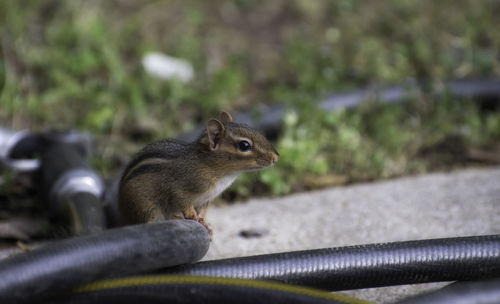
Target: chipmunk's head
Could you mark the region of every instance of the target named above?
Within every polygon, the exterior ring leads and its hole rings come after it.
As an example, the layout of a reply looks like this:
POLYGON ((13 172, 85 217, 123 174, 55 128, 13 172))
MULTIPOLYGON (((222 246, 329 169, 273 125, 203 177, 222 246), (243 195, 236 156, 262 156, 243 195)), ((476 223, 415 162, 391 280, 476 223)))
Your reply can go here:
POLYGON ((267 139, 259 132, 245 125, 239 124, 232 121, 232 117, 226 112, 222 112, 219 119, 210 119, 207 124, 204 141, 207 144, 211 154, 217 158, 219 162, 225 163, 228 170, 232 170, 235 172, 260 169, 271 166, 277 162, 279 158, 279 154, 267 139))

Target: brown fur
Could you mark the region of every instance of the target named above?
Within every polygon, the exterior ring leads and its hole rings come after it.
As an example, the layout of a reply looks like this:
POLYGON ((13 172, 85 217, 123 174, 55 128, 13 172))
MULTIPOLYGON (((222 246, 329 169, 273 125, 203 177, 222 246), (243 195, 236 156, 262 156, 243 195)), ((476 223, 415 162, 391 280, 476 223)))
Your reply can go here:
POLYGON ((263 135, 247 126, 232 122, 232 117, 228 113, 222 112, 220 120, 212 119, 207 123, 207 128, 199 138, 193 143, 188 143, 172 140, 165 140, 149 144, 137 154, 125 170, 120 183, 119 201, 121 220, 123 224, 147 223, 170 219, 182 218, 198 220, 206 226, 204 218, 209 199, 225 189, 240 172, 259 169, 273 165, 280 156, 263 135), (238 144, 243 139, 251 144, 252 150, 243 152, 238 149, 238 144))

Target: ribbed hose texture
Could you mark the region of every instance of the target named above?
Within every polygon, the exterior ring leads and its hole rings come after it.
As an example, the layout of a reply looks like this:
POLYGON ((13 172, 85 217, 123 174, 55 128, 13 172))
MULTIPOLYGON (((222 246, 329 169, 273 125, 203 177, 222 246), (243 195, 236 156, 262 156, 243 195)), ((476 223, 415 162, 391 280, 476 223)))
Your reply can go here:
POLYGON ((53 297, 41 299, 34 303, 68 303, 77 304, 90 303, 94 304, 101 303, 114 303, 125 304, 146 303, 193 304, 216 303, 261 304, 359 304, 369 304, 364 301, 313 289, 306 288, 268 282, 206 277, 201 277, 149 275, 108 281, 97 282, 93 285, 83 287, 83 289, 69 294, 60 294, 53 297))
POLYGON ((319 288, 331 291, 428 282, 466 280, 500 277, 500 235, 478 236, 376 244, 292 252, 210 261, 167 269, 163 273, 268 280, 319 288))

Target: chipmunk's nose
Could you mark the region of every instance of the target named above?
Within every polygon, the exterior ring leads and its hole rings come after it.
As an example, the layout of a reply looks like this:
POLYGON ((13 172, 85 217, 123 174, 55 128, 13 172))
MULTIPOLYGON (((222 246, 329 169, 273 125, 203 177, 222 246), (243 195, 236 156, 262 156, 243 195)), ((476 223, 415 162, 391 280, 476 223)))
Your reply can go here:
POLYGON ((277 151, 275 154, 274 152, 271 158, 272 165, 273 164, 274 164, 278 161, 279 157, 279 155, 277 151))

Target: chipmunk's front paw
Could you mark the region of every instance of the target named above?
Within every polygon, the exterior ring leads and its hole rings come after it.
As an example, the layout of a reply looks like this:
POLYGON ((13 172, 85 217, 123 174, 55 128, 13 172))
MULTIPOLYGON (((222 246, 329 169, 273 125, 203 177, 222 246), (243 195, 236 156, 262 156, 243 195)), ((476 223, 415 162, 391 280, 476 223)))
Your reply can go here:
POLYGON ((184 211, 183 214, 184 218, 187 219, 195 220, 196 221, 203 225, 207 230, 209 234, 211 242, 212 240, 213 232, 209 225, 204 219, 205 218, 200 217, 192 206, 191 207, 184 211))
POLYGON ((210 226, 205 220, 203 220, 205 219, 200 217, 196 220, 206 228, 208 232, 210 237, 210 241, 214 240, 213 239, 213 231, 210 226))

